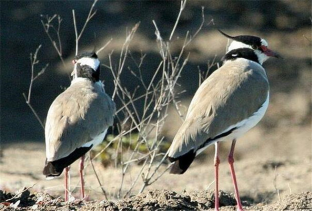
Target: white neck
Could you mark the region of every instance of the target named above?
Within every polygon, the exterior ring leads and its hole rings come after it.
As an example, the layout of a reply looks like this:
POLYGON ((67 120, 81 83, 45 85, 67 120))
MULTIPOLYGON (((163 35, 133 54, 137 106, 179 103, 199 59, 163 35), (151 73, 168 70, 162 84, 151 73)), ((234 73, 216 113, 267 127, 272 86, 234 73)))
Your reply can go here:
MULTIPOLYGON (((75 78, 71 81, 71 84, 77 83, 78 82, 89 81, 87 78, 79 77, 75 78)), ((104 83, 102 81, 98 81, 94 83, 99 86, 104 87, 104 83)))
POLYGON ((71 84, 73 84, 79 82, 88 81, 88 79, 86 78, 78 77, 74 77, 72 81, 71 80, 71 84))
POLYGON ((262 65, 269 57, 262 52, 258 50, 255 50, 255 52, 258 58, 260 64, 262 65))

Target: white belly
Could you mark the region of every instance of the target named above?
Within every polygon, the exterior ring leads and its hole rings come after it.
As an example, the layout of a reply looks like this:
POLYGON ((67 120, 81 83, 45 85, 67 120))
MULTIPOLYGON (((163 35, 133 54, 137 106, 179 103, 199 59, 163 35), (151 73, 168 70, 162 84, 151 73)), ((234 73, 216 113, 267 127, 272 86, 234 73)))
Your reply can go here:
POLYGON ((234 128, 237 128, 234 130, 228 135, 219 139, 214 140, 209 143, 210 144, 205 147, 200 149, 196 152, 196 155, 200 154, 203 151, 209 146, 214 143, 218 141, 226 141, 236 139, 238 138, 255 126, 263 117, 268 107, 269 103, 269 92, 265 101, 258 111, 256 112, 250 117, 236 124, 229 127, 221 133, 219 134, 221 134, 225 133, 234 128))
POLYGON ((236 139, 241 136, 255 126, 263 117, 268 107, 269 103, 269 92, 265 101, 258 111, 256 112, 250 117, 230 127, 223 132, 226 132, 230 130, 230 129, 237 128, 230 134, 222 139, 223 140, 231 140, 236 139))
POLYGON ((91 148, 93 148, 101 143, 102 143, 103 140, 107 132, 107 128, 104 132, 93 138, 94 139, 84 144, 82 147, 89 147, 92 145, 94 146, 91 148))

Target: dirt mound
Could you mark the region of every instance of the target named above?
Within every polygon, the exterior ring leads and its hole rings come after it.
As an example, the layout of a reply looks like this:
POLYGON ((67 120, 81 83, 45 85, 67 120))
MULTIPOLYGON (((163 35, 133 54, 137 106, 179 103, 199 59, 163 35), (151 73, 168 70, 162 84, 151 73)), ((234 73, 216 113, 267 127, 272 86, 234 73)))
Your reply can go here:
MULTIPOLYGON (((195 192, 190 193, 184 192, 182 195, 172 191, 162 190, 152 190, 136 196, 117 202, 118 210, 138 210, 151 211, 155 210, 168 211, 173 210, 177 211, 184 210, 208 210, 214 207, 214 196, 213 191, 209 191, 195 192)), ((227 205, 234 206, 236 202, 233 196, 220 190, 220 205, 223 206, 227 205)))
MULTIPOLYGON (((179 194, 175 192, 166 190, 154 190, 148 191, 130 198, 117 201, 84 201, 76 200, 66 204, 62 198, 55 198, 47 194, 41 193, 32 193, 27 189, 24 188, 14 194, 0 190, 0 210, 38 210, 44 211, 59 210, 82 210, 99 211, 103 210, 114 211, 143 211, 165 211, 172 210, 176 211, 185 210, 214 210, 214 198, 213 191, 204 191, 179 194)), ((288 195, 288 196, 278 202, 267 205, 262 204, 252 205, 247 201, 243 201, 244 208, 247 210, 293 210, 297 211, 302 210, 312 210, 312 192, 306 192, 304 193, 288 195)), ((236 210, 236 203, 233 195, 222 191, 220 191, 220 202, 221 210, 236 210)))
POLYGON ((272 211, 272 210, 279 211, 289 210, 292 211, 308 211, 312 209, 312 192, 307 192, 303 193, 297 194, 292 194, 288 196, 287 196, 279 202, 265 207, 265 210, 272 211))

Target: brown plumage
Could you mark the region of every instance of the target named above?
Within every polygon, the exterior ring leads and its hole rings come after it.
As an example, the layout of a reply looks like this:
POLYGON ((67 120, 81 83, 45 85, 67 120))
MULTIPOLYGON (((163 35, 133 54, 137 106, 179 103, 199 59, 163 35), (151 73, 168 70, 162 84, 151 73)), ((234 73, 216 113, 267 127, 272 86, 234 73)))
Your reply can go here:
POLYGON ((68 88, 55 99, 49 109, 46 122, 45 130, 46 152, 46 162, 42 173, 49 179, 59 176, 65 168, 65 201, 69 200, 68 176, 69 170, 69 166, 81 156, 81 160, 79 168, 81 185, 81 199, 85 198, 83 173, 84 165, 84 156, 89 150, 103 141, 108 129, 113 123, 113 119, 115 111, 115 104, 109 96, 105 92, 103 83, 99 80, 100 72, 100 62, 95 52, 85 52, 75 57, 73 61, 74 64, 73 79, 69 88, 68 88))
POLYGON ((219 139, 229 139, 226 131, 229 130, 229 126, 233 126, 256 113, 266 100, 268 96, 269 85, 265 71, 259 64, 245 59, 240 59, 235 61, 225 62, 224 65, 210 75, 201 85, 195 94, 190 104, 185 120, 176 135, 169 150, 169 157, 171 161, 177 161, 173 167, 171 173, 175 173, 179 174, 184 173, 193 160, 197 152, 210 145, 219 139), (185 160, 185 157, 188 157, 189 164, 180 169, 175 166, 181 166, 178 159, 185 160))
MULTIPOLYGON (((113 124, 113 115, 115 111, 115 105, 111 98, 105 93, 102 83, 95 83, 87 79, 79 78, 74 81, 70 87, 56 98, 50 108, 47 117, 45 130, 46 140, 46 148, 47 162, 55 161, 68 156, 75 151, 75 149, 79 148, 91 141, 96 137, 106 131, 108 127, 113 124)), ((47 175, 50 173, 43 173, 47 175)))
POLYGON ((176 135, 168 151, 169 160, 174 163, 171 169, 170 173, 175 174, 183 174, 189 167, 196 156, 211 144, 215 144, 214 167, 215 165, 215 210, 219 210, 219 166, 220 162, 219 155, 219 141, 233 140, 228 158, 229 165, 234 188, 237 205, 237 210, 243 210, 238 190, 237 182, 234 167, 234 154, 236 139, 245 133, 257 124, 263 117, 268 107, 269 101, 269 85, 265 70, 261 65, 270 57, 280 57, 279 55, 268 48, 268 43, 259 37, 247 35, 234 36, 230 36, 219 30, 223 35, 234 40, 229 46, 227 52, 223 58, 223 66, 215 71, 204 81, 195 94, 189 107, 185 120, 176 135))

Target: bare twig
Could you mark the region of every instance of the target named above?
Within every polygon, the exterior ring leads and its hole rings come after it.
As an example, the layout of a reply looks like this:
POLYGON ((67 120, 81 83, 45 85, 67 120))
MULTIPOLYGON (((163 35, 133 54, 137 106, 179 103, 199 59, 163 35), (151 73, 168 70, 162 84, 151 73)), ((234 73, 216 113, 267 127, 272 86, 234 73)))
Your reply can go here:
POLYGON ((281 201, 280 192, 278 188, 277 187, 277 178, 279 174, 277 172, 277 166, 275 166, 274 169, 275 175, 274 176, 273 183, 274 187, 279 199, 279 201, 281 201))
POLYGON ((182 13, 185 8, 187 0, 181 0, 181 4, 179 13, 174 26, 170 35, 169 40, 170 42, 171 40, 173 35, 175 31, 177 26, 180 19, 180 17, 182 13))
POLYGON ((213 67, 216 65, 218 65, 218 62, 217 64, 216 59, 217 55, 216 54, 211 62, 210 59, 207 63, 207 71, 206 69, 205 73, 201 73, 203 72, 199 69, 199 66, 198 68, 199 80, 198 85, 201 85, 203 81, 207 78, 208 78, 208 76, 213 72, 211 72, 213 67))
POLYGON ((66 67, 65 64, 62 53, 62 44, 60 34, 60 29, 62 20, 60 16, 56 14, 51 17, 47 16, 49 15, 43 16, 44 15, 40 16, 45 18, 45 22, 44 20, 41 20, 41 22, 45 32, 47 35, 50 41, 57 53, 64 67, 66 67), (50 29, 51 29, 56 33, 57 39, 57 41, 55 41, 50 33, 50 29), (57 27, 54 27, 53 23, 52 23, 57 17, 57 27))
POLYGON ((82 29, 81 30, 78 37, 77 36, 78 41, 79 41, 88 23, 96 13, 97 12, 92 10, 94 9, 96 3, 97 3, 98 0, 94 0, 94 1, 89 11, 89 13, 85 22, 82 29))
MULTIPOLYGON (((120 52, 118 64, 113 66, 112 57, 112 53, 108 55, 109 65, 104 66, 110 70, 114 80, 114 91, 112 96, 114 100, 116 99, 122 104, 117 110, 116 115, 118 120, 117 127, 119 134, 104 147, 101 152, 105 151, 113 142, 118 142, 117 146, 116 155, 117 160, 115 165, 121 165, 121 177, 120 186, 117 192, 118 198, 129 196, 137 183, 142 182, 139 192, 141 192, 148 186, 156 182, 171 167, 171 163, 163 170, 159 172, 160 167, 164 164, 168 153, 164 154, 160 153, 162 145, 165 142, 161 132, 162 132, 168 113, 169 106, 173 104, 182 120, 184 116, 180 109, 180 104, 177 98, 180 93, 176 93, 176 87, 179 86, 178 82, 182 72, 188 62, 189 53, 186 58, 182 58, 187 47, 200 31, 204 25, 204 8, 202 8, 202 22, 197 30, 194 34, 186 33, 185 39, 181 50, 177 56, 172 55, 170 48, 172 38, 178 24, 181 14, 184 9, 186 4, 186 0, 182 0, 180 11, 168 42, 164 41, 155 21, 153 21, 155 28, 156 41, 159 48, 159 53, 161 58, 159 64, 150 81, 143 79, 143 69, 141 70, 142 65, 146 54, 141 53, 139 60, 135 59, 134 55, 129 51, 129 46, 138 27, 138 24, 133 27, 127 35, 124 43, 120 52), (143 165, 133 180, 130 188, 122 195, 125 174, 127 175, 130 165, 139 161, 143 161, 143 165), (137 79, 139 84, 131 92, 125 87, 121 81, 123 74, 127 71, 137 79), (136 142, 130 153, 125 150, 122 137, 129 136, 130 140, 130 144, 136 142), (130 57, 135 64, 135 68, 129 67, 125 69, 126 63, 126 59, 130 57), (136 103, 143 99, 142 111, 138 111, 136 103), (138 135, 133 142, 131 137, 135 132, 138 135), (126 123, 130 123, 130 127, 125 128, 126 123), (137 94, 138 88, 142 92, 137 94), (140 150, 144 146, 144 151, 140 150)), ((129 144, 128 150, 131 149, 129 144)))
POLYGON ((114 70, 112 66, 111 65, 111 70, 115 79, 115 88, 112 97, 112 99, 114 99, 116 94, 118 90, 118 86, 120 88, 122 88, 119 83, 120 77, 123 70, 124 65, 126 60, 126 57, 128 53, 128 49, 131 41, 132 41, 134 35, 140 24, 140 23, 135 24, 135 25, 127 36, 122 48, 120 55, 119 64, 118 68, 117 73, 118 74, 114 75, 114 70))
POLYGON ((90 162, 93 170, 95 174, 97 180, 99 184, 103 194, 106 200, 108 200, 106 192, 102 185, 100 180, 99 179, 98 175, 94 167, 93 160, 90 156, 90 162))
POLYGON ((96 51, 97 56, 103 49, 104 49, 108 46, 113 39, 111 38, 106 44, 96 51))
POLYGON ((36 184, 37 183, 33 184, 33 185, 28 187, 24 187, 24 188, 18 191, 18 193, 11 198, 4 201, 8 202, 18 197, 24 192, 30 189, 31 188, 33 188, 36 184))
POLYGON ((303 35, 304 38, 309 42, 310 42, 311 45, 312 43, 312 42, 311 38, 309 38, 305 35, 303 35))
POLYGON ((27 97, 25 93, 23 93, 26 103, 32 111, 36 118, 39 122, 43 129, 44 129, 44 125, 39 116, 31 104, 31 99, 32 87, 35 80, 45 72, 49 64, 46 64, 36 75, 35 72, 35 67, 39 62, 38 57, 38 53, 41 47, 41 45, 39 45, 34 54, 30 53, 31 69, 31 78, 28 93, 27 97))
MULTIPOLYGON (((86 27, 89 22, 93 17, 96 13, 96 11, 94 11, 95 4, 96 4, 98 0, 94 0, 94 1, 89 11, 89 13, 80 32, 78 34, 76 19, 75 10, 72 10, 73 20, 75 35, 75 55, 79 55, 78 54, 79 41, 86 27)), ((70 74, 75 76, 74 77, 75 79, 77 76, 77 72, 70 74)), ((75 67, 74 70, 77 70, 75 67)), ((75 65, 76 67, 76 64, 75 65)))
POLYGON ((78 55, 78 49, 79 41, 78 36, 79 38, 78 34, 76 21, 75 10, 72 10, 73 20, 74 29, 75 35, 75 55, 78 55))
MULTIPOLYGON (((155 21, 152 21, 155 27, 156 33, 155 31, 157 42, 159 43, 160 53, 163 60, 162 63, 162 77, 161 82, 158 86, 158 98, 155 102, 155 111, 154 111, 157 115, 157 120, 155 126, 156 133, 153 145, 152 144, 151 149, 155 148, 157 149, 162 141, 161 137, 156 146, 156 142, 159 138, 161 128, 162 129, 167 112, 169 104, 172 102, 182 120, 183 120, 183 116, 179 108, 178 101, 176 101, 177 96, 174 89, 178 84, 178 80, 180 76, 182 71, 186 64, 188 60, 188 56, 184 60, 181 65, 181 60, 183 53, 185 49, 196 36, 204 25, 205 20, 204 17, 204 8, 202 8, 202 22, 196 32, 191 36, 187 32, 184 43, 178 57, 174 59, 170 52, 169 43, 165 43, 162 38, 159 30, 157 26, 155 21)), ((152 172, 152 165, 156 155, 155 151, 151 156, 147 169, 143 176, 143 184, 139 192, 142 192, 145 188, 159 179, 170 167, 170 165, 160 174, 156 178, 155 175, 158 170, 166 159, 167 155, 168 154, 164 155, 160 162, 154 167, 152 172)), ((177 24, 182 11, 183 11, 186 1, 181 1, 181 8, 176 23, 177 24)), ((176 25, 172 31, 171 36, 169 40, 170 41, 176 27, 176 25)))
POLYGON ((97 12, 93 10, 98 0, 94 0, 94 1, 89 11, 89 13, 80 32, 79 31, 79 35, 78 32, 77 28, 76 19, 75 10, 72 10, 73 18, 74 27, 75 33, 76 51, 76 56, 78 53, 78 51, 79 41, 87 25, 92 18, 96 13, 97 12))

